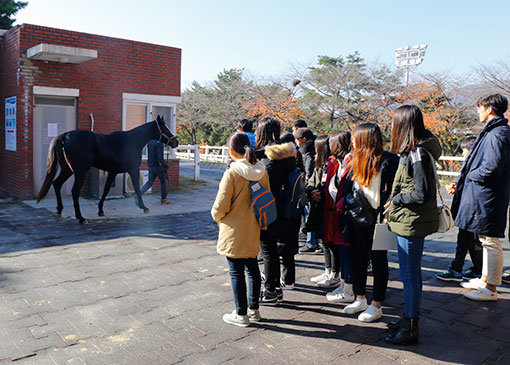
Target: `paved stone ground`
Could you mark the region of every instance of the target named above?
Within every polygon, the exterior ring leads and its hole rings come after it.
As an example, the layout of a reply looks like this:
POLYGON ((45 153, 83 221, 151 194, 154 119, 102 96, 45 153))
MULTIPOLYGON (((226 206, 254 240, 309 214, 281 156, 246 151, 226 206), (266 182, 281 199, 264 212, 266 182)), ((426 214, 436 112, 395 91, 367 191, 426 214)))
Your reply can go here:
MULTIPOLYGON (((309 277, 322 271, 323 256, 297 255, 297 290, 286 292, 284 303, 277 307, 262 307, 263 321, 248 328, 240 328, 224 324, 220 317, 234 308, 226 260, 215 252, 216 226, 209 216, 211 185, 194 191, 194 200, 202 203, 202 212, 148 216, 129 212, 138 210, 131 203, 122 208, 128 218, 109 218, 80 225, 71 218, 55 219, 47 209, 37 209, 25 204, 0 201, 0 363, 45 364, 241 364, 398 363, 458 363, 471 364, 510 363, 510 287, 501 285, 499 301, 492 303, 470 302, 460 294, 467 292, 458 285, 436 281, 434 274, 447 268, 455 249, 455 232, 433 235, 427 243, 423 261, 424 289, 422 308, 420 345, 407 348, 390 347, 383 340, 386 324, 402 312, 402 286, 398 280, 396 253, 390 253, 390 283, 382 321, 367 325, 341 312, 342 306, 328 303, 324 296, 325 292, 310 283, 309 277)), ((505 239, 505 263, 510 262, 509 245, 505 239)))

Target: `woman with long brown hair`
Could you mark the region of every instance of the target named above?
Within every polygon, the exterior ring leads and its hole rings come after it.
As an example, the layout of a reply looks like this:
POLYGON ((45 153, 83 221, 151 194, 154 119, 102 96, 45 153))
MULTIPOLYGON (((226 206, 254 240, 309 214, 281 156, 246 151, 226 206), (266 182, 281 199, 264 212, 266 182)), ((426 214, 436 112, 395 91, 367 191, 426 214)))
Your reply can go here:
POLYGON ((423 251, 424 239, 427 235, 437 231, 439 220, 436 197, 436 178, 434 170, 434 159, 438 160, 441 154, 441 147, 437 138, 425 128, 421 111, 416 105, 404 105, 396 110, 393 117, 391 146, 393 152, 400 155, 399 167, 393 185, 391 201, 387 205, 389 211, 388 216, 389 227, 397 236, 399 260, 399 271, 404 288, 404 317, 399 321, 388 325, 395 331, 384 339, 390 343, 404 345, 416 343, 418 339, 418 319, 422 288, 421 263, 423 251))
POLYGON ((353 196, 362 196, 369 205, 368 209, 375 209, 376 221, 362 225, 352 219, 349 220, 349 230, 351 246, 351 258, 353 289, 356 299, 353 303, 344 308, 344 313, 351 314, 362 312, 357 318, 362 322, 373 322, 382 316, 381 302, 385 299, 388 280, 388 263, 386 250, 376 251, 372 250, 373 239, 375 226, 377 220, 381 222, 384 205, 390 196, 391 188, 398 164, 398 156, 383 150, 383 140, 381 130, 376 124, 370 123, 359 124, 354 130, 352 139, 354 153, 350 162, 352 183, 350 191, 353 196), (374 280, 373 291, 373 298, 369 306, 366 297, 367 265, 370 257, 372 263, 374 280))

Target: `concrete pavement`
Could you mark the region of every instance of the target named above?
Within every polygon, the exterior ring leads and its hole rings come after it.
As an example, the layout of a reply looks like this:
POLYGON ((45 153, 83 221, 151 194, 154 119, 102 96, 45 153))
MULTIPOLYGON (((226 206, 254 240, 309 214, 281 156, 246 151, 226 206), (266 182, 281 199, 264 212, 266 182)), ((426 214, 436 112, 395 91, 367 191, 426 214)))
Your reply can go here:
MULTIPOLYGON (((217 229, 208 212, 218 181, 213 179, 206 185, 187 192, 170 193, 171 205, 161 214, 156 214, 157 196, 145 198, 152 212, 146 216, 135 207, 131 197, 120 202, 112 200, 105 204, 106 218, 97 219, 94 206, 87 215, 89 223, 81 226, 72 218, 54 219, 51 209, 34 209, 30 204, 0 201, 0 363, 45 364, 222 364, 270 364, 369 363, 379 364, 402 363, 444 363, 485 364, 510 362, 510 287, 501 285, 499 299, 496 303, 471 302, 461 295, 467 291, 456 284, 442 283, 433 276, 448 267, 455 250, 455 231, 430 236, 426 244, 423 262, 424 290, 422 304, 420 345, 407 348, 390 347, 383 341, 386 324, 402 312, 402 286, 398 279, 396 252, 390 252, 390 283, 382 321, 366 324, 342 313, 343 306, 327 303, 323 291, 311 283, 308 278, 322 271, 323 257, 319 255, 297 255, 297 289, 285 292, 285 302, 277 307, 262 307, 263 321, 247 328, 239 328, 225 324, 220 317, 234 308, 226 260, 214 252, 217 229)), ((505 262, 510 263, 509 242, 504 240, 505 262)))

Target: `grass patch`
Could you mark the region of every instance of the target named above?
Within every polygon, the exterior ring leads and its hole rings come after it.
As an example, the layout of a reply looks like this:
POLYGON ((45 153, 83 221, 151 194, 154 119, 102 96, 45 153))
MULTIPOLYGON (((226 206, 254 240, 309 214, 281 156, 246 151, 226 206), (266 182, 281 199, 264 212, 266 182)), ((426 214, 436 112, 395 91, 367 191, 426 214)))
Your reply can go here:
POLYGON ((195 180, 192 178, 187 176, 181 175, 179 177, 179 189, 175 190, 172 191, 176 192, 180 192, 192 190, 193 188, 201 186, 205 186, 207 183, 207 181, 199 179, 200 180, 195 180))

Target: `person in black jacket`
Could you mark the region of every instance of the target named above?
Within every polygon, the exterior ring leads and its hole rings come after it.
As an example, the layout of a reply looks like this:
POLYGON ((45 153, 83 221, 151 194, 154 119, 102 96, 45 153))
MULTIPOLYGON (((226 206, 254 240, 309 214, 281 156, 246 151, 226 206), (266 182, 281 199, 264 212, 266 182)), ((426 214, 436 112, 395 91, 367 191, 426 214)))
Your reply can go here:
POLYGON ((314 145, 315 137, 312 131, 308 128, 299 128, 294 134, 294 138, 296 139, 296 143, 301 153, 303 158, 303 162, 305 170, 305 176, 307 182, 312 175, 314 171, 315 165, 315 149, 314 145))
MULTIPOLYGON (((147 145, 149 176, 148 181, 144 184, 140 190, 142 196, 154 183, 156 178, 160 179, 161 187, 161 204, 164 205, 170 204, 167 198, 167 192, 168 180, 167 171, 168 167, 164 159, 164 145, 156 140, 151 140, 147 145)), ((135 197, 135 202, 138 204, 136 200, 136 194, 135 197)))
POLYGON ((452 204, 452 213, 455 219, 455 225, 460 228, 478 234, 483 247, 482 280, 474 279, 470 281, 472 289, 477 290, 464 294, 468 299, 482 301, 492 301, 497 300, 496 286, 501 284, 503 264, 503 253, 500 239, 505 236, 506 220, 510 191, 510 128, 504 114, 509 106, 507 98, 499 94, 493 94, 479 99, 477 103, 477 111, 481 123, 487 123, 474 143, 472 148, 462 167, 458 181, 449 188, 455 192, 452 204))
POLYGON ((351 262, 351 273, 354 293, 356 300, 344 308, 344 313, 351 314, 362 312, 357 318, 362 322, 373 322, 383 316, 381 302, 385 299, 388 281, 388 267, 387 250, 372 250, 375 226, 377 222, 382 223, 382 214, 385 204, 390 197, 394 178, 398 167, 398 156, 392 153, 383 150, 383 140, 381 130, 376 124, 370 123, 358 124, 354 130, 352 138, 353 146, 353 157, 349 162, 351 183, 348 182, 344 191, 345 195, 352 194, 356 191, 364 196, 377 215, 378 219, 365 225, 359 225, 353 219, 349 218, 349 226, 351 262), (370 257, 372 263, 374 283, 372 300, 369 306, 366 297, 367 265, 370 257))
MULTIPOLYGON (((306 181, 310 179, 314 172, 315 164, 315 155, 316 153, 314 144, 316 138, 313 133, 309 128, 303 127, 305 128, 299 128, 295 131, 294 136, 303 160, 304 169, 306 181)), ((306 231, 306 244, 299 249, 299 253, 312 254, 323 252, 322 251, 319 245, 319 241, 315 231, 306 231)), ((305 226, 310 214, 310 203, 305 204, 304 216, 305 226)))
POLYGON ((295 265, 294 256, 298 250, 298 238, 300 223, 300 217, 289 219, 282 217, 282 203, 281 198, 282 188, 288 175, 296 168, 296 146, 293 142, 281 143, 280 136, 281 128, 279 122, 272 118, 265 118, 257 127, 255 135, 257 148, 256 155, 260 162, 265 166, 269 177, 270 189, 275 198, 278 217, 276 221, 269 225, 267 230, 261 231, 261 251, 264 262, 264 274, 265 278, 264 289, 261 293, 260 304, 273 305, 283 300, 283 293, 282 288, 293 289, 295 280, 295 265), (282 276, 280 277, 280 257, 282 257, 282 276))

